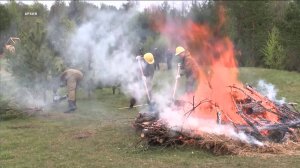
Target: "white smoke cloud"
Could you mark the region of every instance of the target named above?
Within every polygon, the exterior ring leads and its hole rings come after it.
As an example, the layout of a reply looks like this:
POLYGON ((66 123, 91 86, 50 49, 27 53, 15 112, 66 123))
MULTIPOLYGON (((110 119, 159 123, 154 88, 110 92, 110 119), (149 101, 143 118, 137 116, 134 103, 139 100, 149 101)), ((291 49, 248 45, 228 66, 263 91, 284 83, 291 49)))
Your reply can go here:
MULTIPOLYGON (((121 88, 125 94, 133 96, 139 100, 146 95, 140 79, 141 76, 135 54, 132 51, 139 47, 135 45, 139 39, 131 23, 138 12, 133 9, 132 11, 124 11, 120 10, 116 11, 110 10, 87 10, 86 15, 90 20, 84 22, 80 25, 63 40, 67 42, 67 47, 59 46, 58 47, 54 40, 61 42, 61 39, 57 39, 59 35, 66 30, 66 29, 57 18, 56 18, 49 22, 47 29, 47 39, 54 44, 52 44, 56 50, 60 50, 59 52, 70 67, 78 68, 84 71, 84 76, 83 86, 87 85, 87 81, 92 80, 94 84, 102 83, 102 85, 108 85, 121 84, 121 88), (89 71, 87 67, 91 67, 89 71)), ((48 89, 47 84, 37 81, 35 87, 39 88, 37 93, 24 87, 12 76, 6 81, 1 80, 1 91, 6 90, 0 94, 7 98, 15 99, 17 103, 32 107, 40 107, 45 106, 52 102, 52 99, 43 99, 43 93, 48 89)), ((48 97, 52 97, 52 92, 49 90, 48 97)))
MULTIPOLYGON (((29 107, 33 108, 37 107, 37 108, 45 106, 48 102, 44 99, 40 91, 39 93, 38 93, 21 85, 18 81, 17 79, 10 75, 3 75, 3 73, 8 73, 3 71, 0 75, 1 76, 0 83, 0 90, 2 98, 14 101, 16 103, 21 106, 25 107, 29 107)), ((40 90, 44 90, 43 86, 41 84, 40 86, 40 90)))
MULTIPOLYGON (((133 96, 138 99, 140 99, 146 94, 140 79, 141 76, 136 56, 132 51, 137 50, 139 46, 136 46, 139 40, 136 34, 137 30, 133 30, 131 23, 138 12, 133 10, 127 12, 119 10, 93 10, 86 13, 86 14, 90 20, 83 23, 75 30, 68 41, 67 47, 60 51, 66 62, 71 67, 78 68, 84 71, 84 80, 83 85, 87 85, 86 81, 92 80, 95 85, 101 84, 102 85, 113 85, 120 84, 123 92, 128 95, 133 96)), ((49 25, 49 30, 54 29, 50 26, 57 26, 57 24, 49 25)))
POLYGON ((173 109, 169 108, 166 108, 160 115, 160 119, 161 119, 166 122, 168 126, 174 130, 178 131, 189 132, 195 135, 202 133, 208 133, 218 135, 224 135, 230 137, 234 139, 243 141, 244 142, 261 146, 264 144, 253 137, 249 136, 242 132, 236 132, 233 126, 229 125, 217 124, 217 122, 213 120, 204 119, 199 117, 192 116, 192 115, 188 116, 182 111, 177 111, 173 109))
POLYGON ((286 100, 286 98, 282 97, 281 99, 277 99, 277 96, 278 90, 274 85, 263 80, 259 80, 257 86, 257 90, 262 94, 271 100, 279 104, 284 104, 286 100))

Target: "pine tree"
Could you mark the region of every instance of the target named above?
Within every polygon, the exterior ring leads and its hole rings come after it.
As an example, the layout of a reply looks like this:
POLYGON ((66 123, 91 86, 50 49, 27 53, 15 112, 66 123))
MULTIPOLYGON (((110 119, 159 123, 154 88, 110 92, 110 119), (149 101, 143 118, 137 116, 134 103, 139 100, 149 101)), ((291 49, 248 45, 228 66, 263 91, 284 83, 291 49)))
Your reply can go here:
POLYGON ((263 49, 262 51, 264 55, 264 62, 265 64, 268 68, 281 69, 283 68, 283 62, 285 58, 285 53, 281 44, 280 43, 280 36, 279 31, 277 27, 273 27, 270 33, 269 32, 269 37, 267 43, 263 49))
POLYGON ((273 19, 272 14, 270 10, 270 6, 269 6, 271 2, 265 1, 223 1, 228 9, 228 13, 236 27, 236 38, 233 40, 237 47, 237 49, 242 51, 242 57, 239 57, 239 61, 240 65, 245 66, 260 66, 264 64, 263 60, 263 56, 262 52, 260 52, 265 42, 268 37, 267 31, 271 29, 273 25, 273 19))
POLYGON ((278 26, 282 35, 282 39, 283 43, 282 43, 287 52, 287 56, 285 60, 285 65, 286 69, 291 70, 295 70, 300 71, 300 55, 299 57, 300 50, 299 45, 300 47, 300 2, 295 1, 291 1, 293 2, 290 2, 286 10, 283 21, 278 23, 278 26))
POLYGON ((34 29, 27 33, 23 32, 20 43, 16 46, 16 50, 15 54, 8 53, 8 67, 10 71, 16 80, 18 84, 24 88, 28 89, 30 93, 41 97, 45 99, 45 91, 49 88, 49 84, 53 76, 58 74, 58 72, 61 68, 61 63, 57 57, 54 57, 53 53, 47 46, 45 41, 46 33, 44 27, 42 27, 41 23, 37 22, 34 29))

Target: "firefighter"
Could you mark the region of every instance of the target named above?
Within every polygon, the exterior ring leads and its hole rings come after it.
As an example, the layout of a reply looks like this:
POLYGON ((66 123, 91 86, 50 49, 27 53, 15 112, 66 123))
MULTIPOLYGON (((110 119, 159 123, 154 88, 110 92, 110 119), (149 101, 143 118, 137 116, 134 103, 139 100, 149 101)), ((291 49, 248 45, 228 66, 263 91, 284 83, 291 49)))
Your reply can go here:
POLYGON ((196 74, 194 74, 192 70, 193 66, 195 66, 195 63, 189 52, 182 47, 183 46, 178 46, 175 51, 175 56, 177 56, 179 57, 179 61, 181 64, 181 70, 185 71, 184 72, 180 74, 182 74, 186 76, 186 80, 185 89, 186 93, 190 93, 193 92, 195 86, 196 78, 196 74))
MULTIPOLYGON (((143 74, 142 78, 143 82, 145 81, 148 93, 147 92, 147 96, 149 96, 147 100, 148 104, 150 104, 151 95, 152 85, 152 81, 154 74, 155 69, 154 65, 155 59, 154 61, 154 57, 152 53, 145 53, 141 62, 142 66, 142 71, 141 73, 143 74)), ((136 103, 136 99, 135 98, 131 98, 130 102, 130 106, 128 107, 132 108, 136 103)))
POLYGON ((154 63, 154 69, 156 70, 160 70, 160 65, 159 64, 161 60, 161 54, 159 49, 158 48, 154 48, 154 51, 153 51, 155 58, 156 61, 154 63))
POLYGON ((154 74, 154 69, 155 71, 154 64, 154 57, 152 53, 147 53, 143 56, 145 63, 145 65, 143 69, 144 76, 148 79, 150 80, 148 81, 152 81, 154 74))
POLYGON ((60 77, 61 81, 65 84, 66 84, 68 96, 68 110, 64 112, 67 113, 73 112, 77 109, 76 102, 76 92, 79 81, 81 81, 83 78, 83 74, 80 70, 74 69, 66 69, 62 74, 60 77))
POLYGON ((172 61, 174 53, 170 51, 172 50, 168 48, 165 54, 166 58, 167 68, 168 70, 172 69, 172 61))

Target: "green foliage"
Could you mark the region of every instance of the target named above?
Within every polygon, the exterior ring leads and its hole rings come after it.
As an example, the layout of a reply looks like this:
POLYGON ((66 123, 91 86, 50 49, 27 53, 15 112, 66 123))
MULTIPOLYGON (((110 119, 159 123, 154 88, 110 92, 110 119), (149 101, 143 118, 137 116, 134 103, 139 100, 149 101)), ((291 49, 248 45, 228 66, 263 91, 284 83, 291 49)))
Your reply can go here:
POLYGON ((0 95, 0 121, 12 119, 23 117, 24 117, 24 114, 17 105, 8 100, 4 100, 0 95))
POLYGON ((193 2, 190 10, 188 16, 189 17, 194 21, 198 23, 207 23, 213 26, 217 25, 218 17, 218 7, 217 2, 215 2, 210 0, 205 3, 200 3, 196 1, 193 2))
POLYGON ((266 45, 265 46, 262 51, 264 55, 264 61, 265 65, 269 68, 278 69, 282 69, 283 67, 283 62, 285 58, 285 53, 281 44, 280 45, 280 41, 279 36, 280 38, 279 30, 275 27, 274 26, 269 34, 269 38, 266 45))
POLYGON ((68 12, 67 14, 69 19, 73 21, 78 25, 79 25, 83 23, 89 19, 90 17, 94 17, 93 16, 88 14, 88 13, 92 13, 93 10, 98 10, 98 7, 94 5, 83 1, 77 0, 73 0, 69 3, 68 12))
POLYGON ((25 5, 23 6, 16 3, 15 1, 11 1, 11 2, 6 5, 8 6, 6 6, 9 13, 12 19, 11 22, 11 33, 13 34, 17 34, 18 29, 20 28, 20 24, 22 20, 22 16, 24 11, 26 10, 22 9, 26 7, 25 5))
POLYGON ((5 30, 10 26, 11 19, 11 15, 9 13, 7 9, 4 5, 0 5, 0 33, 5 30))
POLYGON ((48 28, 47 33, 47 38, 48 44, 50 48, 55 54, 55 56, 59 56, 61 55, 60 50, 61 52, 61 48, 66 48, 67 43, 70 36, 73 32, 76 26, 74 21, 69 19, 67 16, 68 8, 64 2, 56 1, 50 10, 47 24, 48 28))
POLYGON ((21 39, 22 39, 21 43, 16 46, 16 53, 14 54, 11 53, 7 55, 8 59, 9 69, 16 78, 21 85, 26 88, 30 89, 38 94, 42 94, 41 90, 46 89, 48 83, 48 79, 52 77, 51 74, 57 74, 60 67, 58 59, 54 57, 52 52, 47 46, 45 42, 45 37, 46 35, 43 27, 37 21, 36 27, 32 30, 28 32, 23 32, 21 39))
POLYGON ((153 45, 155 42, 154 38, 150 36, 150 37, 147 38, 143 46, 144 52, 151 51, 153 49, 153 45))
POLYGON ((4 34, 5 34, 4 32, 9 29, 11 23, 12 17, 9 12, 5 6, 0 4, 0 56, 3 52, 3 47, 7 39, 6 38, 4 34))
MULTIPOLYGON (((151 20, 151 14, 160 12, 164 15, 164 19, 177 20, 180 25, 184 20, 191 19, 198 23, 207 23, 212 26, 218 26, 218 7, 224 4, 226 16, 226 20, 224 25, 218 33, 230 36, 235 45, 235 49, 241 54, 237 57, 240 66, 259 66, 300 71, 300 59, 299 55, 300 51, 300 6, 298 1, 220 1, 208 0, 200 2, 196 1, 184 2, 181 9, 175 8, 169 1, 164 1, 161 6, 151 7, 137 14, 129 23, 131 32, 124 38, 128 38, 132 43, 133 48, 131 49, 133 53, 142 52, 150 52, 155 48, 163 48, 176 46, 178 42, 164 40, 157 31, 152 29, 151 20), (279 30, 272 29, 275 25, 279 30), (188 3, 192 8, 186 8, 188 3), (270 34, 266 33, 271 30, 270 34)), ((27 69, 35 69, 43 74, 47 79, 58 72, 63 66, 61 49, 68 45, 69 38, 79 25, 94 17, 91 13, 101 10, 106 12, 115 11, 125 13, 135 9, 133 8, 139 3, 135 1, 127 1, 119 10, 115 7, 102 4, 100 8, 84 1, 74 0, 67 7, 66 2, 60 0, 56 0, 49 10, 44 6, 36 1, 33 5, 27 5, 11 1, 4 6, 0 4, 0 30, 10 22, 11 27, 7 36, 1 39, 6 39, 11 36, 16 36, 20 37, 22 44, 20 53, 17 53, 19 61, 15 61, 21 64, 25 61, 19 57, 21 53, 29 59, 38 60, 38 62, 52 62, 48 64, 54 67, 43 71, 43 65, 36 65, 30 61, 27 62, 33 64, 33 68, 27 69), (40 25, 40 31, 46 33, 47 36, 41 35, 42 39, 37 40, 39 35, 30 35, 36 24, 38 21, 40 25), (37 11, 39 16, 24 16, 24 11, 37 11), (33 42, 30 36, 35 39, 33 42), (2 14, 11 18, 5 17, 2 14), (39 57, 32 57, 34 55, 39 57), (47 54, 49 58, 45 57, 47 54)), ((20 76, 25 75, 20 72, 20 76)), ((20 65, 21 68, 26 65, 20 65)), ((112 48, 116 45, 112 44, 112 48)))
POLYGON ((228 9, 229 16, 234 22, 236 29, 236 35, 234 41, 237 47, 242 52, 242 56, 239 59, 240 64, 245 66, 259 66, 263 65, 262 58, 263 54, 260 52, 268 36, 266 32, 272 28, 272 21, 273 23, 271 12, 269 6, 269 2, 265 1, 226 1, 225 4, 228 9))
POLYGON ((278 27, 282 35, 282 43, 284 48, 285 48, 287 55, 285 61, 285 65, 286 69, 291 70, 295 70, 300 71, 300 57, 299 52, 300 54, 300 47, 299 49, 300 43, 300 6, 299 2, 291 1, 288 5, 285 12, 284 19, 280 22, 278 23, 278 27))

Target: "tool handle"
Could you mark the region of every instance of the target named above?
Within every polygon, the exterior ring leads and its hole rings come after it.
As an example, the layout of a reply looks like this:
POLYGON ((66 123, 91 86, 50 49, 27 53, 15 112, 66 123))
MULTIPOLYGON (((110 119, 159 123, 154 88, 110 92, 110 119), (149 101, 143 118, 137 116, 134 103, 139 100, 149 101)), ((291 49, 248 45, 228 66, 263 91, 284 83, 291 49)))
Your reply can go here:
POLYGON ((175 96, 177 88, 178 82, 179 77, 180 79, 180 71, 181 65, 179 62, 177 66, 177 71, 175 83, 173 91, 173 97, 172 95, 173 100, 175 100, 175 96))
POLYGON ((138 60, 139 66, 141 73, 144 86, 146 91, 147 97, 150 103, 150 100, 151 102, 150 97, 147 85, 146 80, 144 80, 145 77, 143 71, 140 59, 141 59, 141 56, 137 56, 136 59, 138 60))

